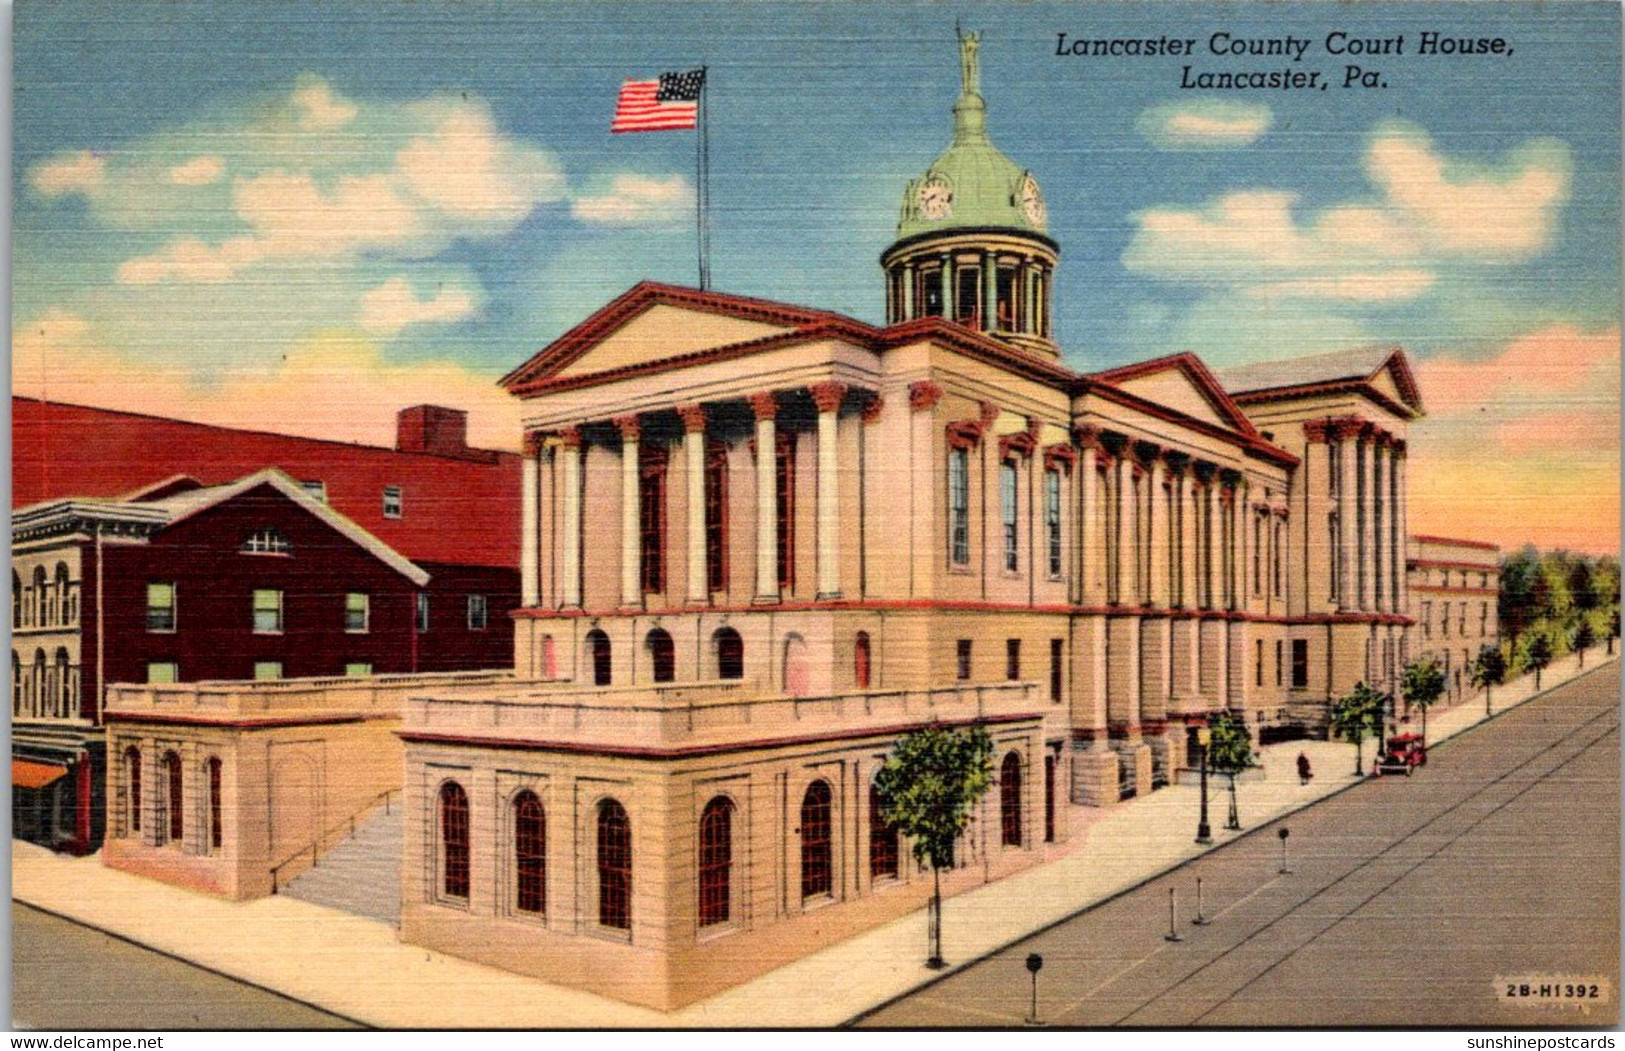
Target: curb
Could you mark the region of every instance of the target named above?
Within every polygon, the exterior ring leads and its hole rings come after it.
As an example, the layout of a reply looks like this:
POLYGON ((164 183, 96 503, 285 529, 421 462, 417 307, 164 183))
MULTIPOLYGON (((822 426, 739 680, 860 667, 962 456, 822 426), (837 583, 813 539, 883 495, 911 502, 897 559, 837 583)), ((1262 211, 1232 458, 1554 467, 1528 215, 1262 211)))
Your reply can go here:
MULTIPOLYGON (((884 1009, 934 986, 962 970, 985 961, 1021 943, 1051 930, 1095 910, 1208 856, 1273 827, 1284 819, 1374 780, 1371 775, 1363 775, 1320 797, 1285 811, 1223 843, 1219 843, 1151 873, 1132 884, 1093 901, 993 948, 927 977, 923 982, 865 1009, 837 1024, 835 1028, 849 1028, 884 1009)), ((1616 655, 1561 682, 1550 685, 1444 738, 1436 747, 1443 747, 1488 723, 1558 689, 1577 682, 1610 665, 1619 662, 1621 655, 1616 655)))

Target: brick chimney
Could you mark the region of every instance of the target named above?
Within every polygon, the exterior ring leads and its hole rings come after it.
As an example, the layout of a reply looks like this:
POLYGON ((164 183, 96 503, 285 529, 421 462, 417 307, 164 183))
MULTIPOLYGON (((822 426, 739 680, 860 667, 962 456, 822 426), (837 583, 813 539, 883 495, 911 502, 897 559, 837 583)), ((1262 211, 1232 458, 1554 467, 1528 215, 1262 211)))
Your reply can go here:
POLYGON ((420 405, 402 409, 398 414, 397 438, 396 447, 398 451, 420 453, 459 458, 469 458, 472 452, 467 441, 467 415, 465 411, 431 405, 420 405))

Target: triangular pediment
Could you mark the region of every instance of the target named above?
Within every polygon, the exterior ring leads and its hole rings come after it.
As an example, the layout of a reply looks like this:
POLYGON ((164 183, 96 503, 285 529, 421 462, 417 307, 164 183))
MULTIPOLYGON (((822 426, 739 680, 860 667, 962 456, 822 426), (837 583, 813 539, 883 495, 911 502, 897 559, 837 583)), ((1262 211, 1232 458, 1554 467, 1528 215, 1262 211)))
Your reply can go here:
POLYGON ((792 331, 792 327, 669 305, 655 305, 606 335, 577 359, 552 375, 561 378, 587 375, 655 362, 792 331))
POLYGON ((1217 427, 1250 435, 1256 430, 1202 362, 1189 352, 1098 373, 1093 378, 1106 381, 1120 390, 1192 419, 1217 427))
POLYGON ((1217 412, 1207 397, 1183 371, 1172 367, 1165 371, 1139 377, 1119 383, 1120 389, 1207 423, 1229 429, 1232 425, 1217 412))

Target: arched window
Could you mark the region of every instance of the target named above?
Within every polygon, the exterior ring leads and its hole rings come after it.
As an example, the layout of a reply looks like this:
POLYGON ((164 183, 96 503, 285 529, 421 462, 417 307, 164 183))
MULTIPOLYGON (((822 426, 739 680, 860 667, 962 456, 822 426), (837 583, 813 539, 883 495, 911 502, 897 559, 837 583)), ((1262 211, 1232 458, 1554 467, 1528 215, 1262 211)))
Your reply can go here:
POLYGON ((516 891, 516 907, 518 911, 535 914, 545 914, 546 886, 546 822, 541 802, 534 792, 526 790, 519 793, 513 803, 514 819, 516 891))
POLYGON ((807 657, 807 648, 805 642, 799 634, 792 633, 785 638, 783 648, 783 686, 786 693, 798 697, 806 696, 810 689, 810 670, 807 657))
POLYGON ((20 577, 14 569, 12 576, 13 608, 12 624, 14 629, 22 627, 23 617, 22 584, 20 577))
POLYGON ((57 615, 61 624, 69 624, 76 620, 76 611, 70 608, 70 576, 68 568, 65 563, 59 562, 55 569, 55 601, 57 605, 57 615))
POLYGON ((611 684, 612 674, 612 654, 610 641, 602 630, 594 629, 587 634, 586 641, 587 651, 592 670, 593 684, 597 686, 605 686, 611 684))
POLYGON ((870 852, 870 869, 871 879, 896 878, 899 873, 899 837, 897 829, 886 821, 877 788, 871 783, 869 792, 870 852))
POLYGON ((241 549, 244 553, 257 554, 288 554, 290 550, 289 542, 280 532, 273 528, 263 528, 247 537, 241 549))
POLYGON ((742 638, 736 630, 730 627, 722 627, 713 636, 717 666, 717 675, 718 679, 733 680, 743 679, 743 645, 742 638))
POLYGON ((816 780, 806 789, 800 810, 801 838, 801 878, 803 900, 831 895, 833 890, 831 789, 826 781, 816 780))
POLYGON ((124 753, 124 761, 128 808, 127 820, 130 832, 140 832, 142 823, 142 758, 139 749, 134 746, 129 746, 124 753))
POLYGON ((209 834, 209 844, 211 852, 221 849, 223 841, 222 806, 221 794, 222 790, 222 761, 217 757, 211 757, 206 764, 208 780, 209 834))
POLYGON ((725 797, 719 796, 709 802, 702 813, 700 824, 699 889, 699 926, 705 927, 728 922, 731 910, 731 827, 733 803, 725 797))
POLYGON ((675 657, 674 644, 670 634, 663 629, 657 628, 650 631, 646 638, 646 644, 650 655, 653 679, 657 683, 669 683, 675 679, 675 657))
POLYGON ((43 715, 45 711, 45 703, 48 696, 47 687, 47 665, 45 653, 42 649, 36 649, 33 660, 31 681, 29 691, 29 714, 36 717, 43 715))
POLYGON ((43 566, 37 566, 34 571, 33 578, 33 625, 38 626, 43 626, 49 623, 46 617, 47 603, 47 579, 46 572, 43 566))
POLYGON ((1020 846, 1022 841, 1021 764, 1018 754, 1012 751, 1006 755, 1001 766, 1000 783, 1001 841, 1004 846, 1020 846))
POLYGON ((16 651, 12 650, 13 666, 13 715, 18 716, 22 714, 23 695, 23 677, 21 660, 16 651))
POLYGON ((870 687, 871 675, 871 650, 870 637, 867 632, 859 631, 856 636, 855 643, 854 670, 855 684, 858 689, 866 689, 870 687))
POLYGON ((439 793, 440 833, 442 852, 442 885, 444 896, 466 899, 469 895, 470 871, 469 845, 470 841, 468 800, 465 790, 455 782, 448 781, 443 784, 439 793))
POLYGON ((71 716, 71 690, 69 656, 66 647, 58 647, 54 659, 54 682, 55 694, 54 699, 55 715, 64 718, 71 716))
POLYGON ((171 751, 165 754, 163 760, 167 780, 168 840, 178 844, 183 840, 184 828, 184 785, 182 761, 178 753, 171 751))
POLYGON ((630 824, 625 810, 616 800, 606 799, 598 806, 597 852, 599 895, 599 924, 606 928, 631 930, 630 913, 632 882, 632 848, 630 824))

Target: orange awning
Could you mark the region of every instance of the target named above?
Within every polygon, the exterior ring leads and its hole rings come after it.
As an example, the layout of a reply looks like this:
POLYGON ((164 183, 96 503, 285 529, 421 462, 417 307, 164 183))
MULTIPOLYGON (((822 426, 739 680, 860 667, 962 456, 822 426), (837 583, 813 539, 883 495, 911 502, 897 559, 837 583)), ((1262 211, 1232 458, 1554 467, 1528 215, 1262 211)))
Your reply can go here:
POLYGON ((51 784, 68 774, 68 767, 61 765, 13 759, 13 786, 29 789, 39 789, 51 784))

